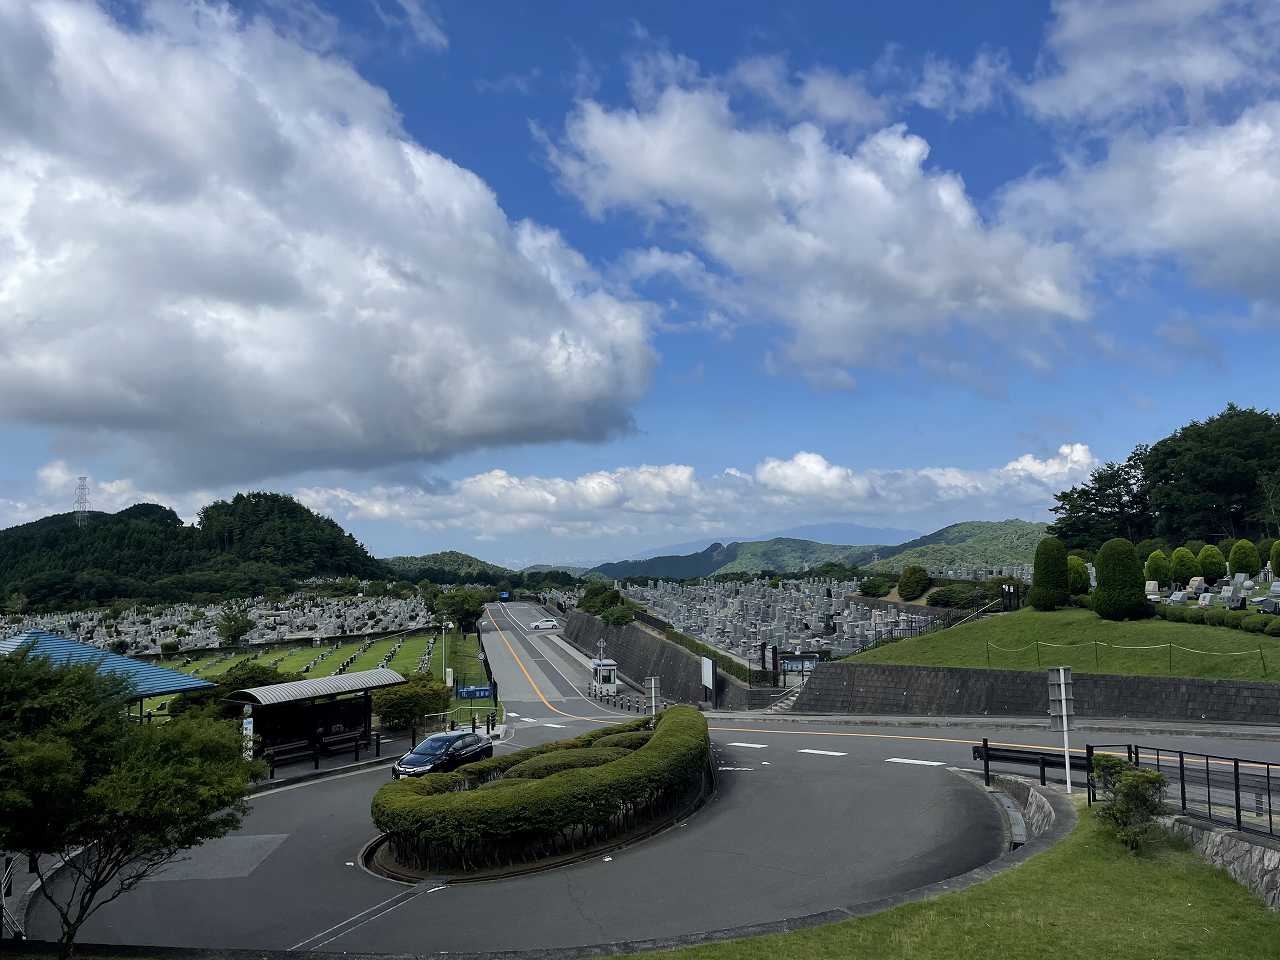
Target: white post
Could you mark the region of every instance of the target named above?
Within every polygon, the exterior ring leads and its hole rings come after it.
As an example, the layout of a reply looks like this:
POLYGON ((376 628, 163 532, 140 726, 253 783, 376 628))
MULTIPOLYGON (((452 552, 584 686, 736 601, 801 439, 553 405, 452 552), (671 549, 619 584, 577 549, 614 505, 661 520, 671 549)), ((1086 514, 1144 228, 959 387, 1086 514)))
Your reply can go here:
POLYGON ((1059 679, 1062 715, 1063 735, 1064 766, 1065 770, 1066 790, 1069 795, 1072 791, 1072 781, 1070 759, 1070 749, 1067 704, 1065 685, 1065 668, 1059 668, 1059 679))

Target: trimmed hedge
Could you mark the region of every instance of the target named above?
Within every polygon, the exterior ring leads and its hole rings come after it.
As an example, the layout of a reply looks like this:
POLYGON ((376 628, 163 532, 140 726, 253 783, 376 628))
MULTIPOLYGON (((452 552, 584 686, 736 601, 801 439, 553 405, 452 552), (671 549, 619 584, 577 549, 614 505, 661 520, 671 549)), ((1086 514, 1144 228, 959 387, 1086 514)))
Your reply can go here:
POLYGON ((1261 563, 1256 546, 1249 539, 1240 539, 1235 542, 1229 554, 1229 565, 1231 574, 1242 573, 1251 579, 1257 576, 1261 569, 1261 563))
POLYGON ((1161 550, 1156 550, 1149 555, 1144 566, 1144 576, 1148 580, 1157 582, 1159 587, 1166 587, 1170 584, 1171 565, 1168 557, 1161 550))
POLYGON ((596 741, 596 747, 601 748, 606 747, 627 750, 637 749, 645 745, 652 737, 652 731, 636 731, 632 732, 611 734, 596 741))
POLYGON ((925 594, 931 585, 931 579, 924 567, 916 565, 909 565, 903 569, 899 577, 898 586, 899 597, 904 601, 911 601, 917 599, 925 594))
POLYGON ((406 729, 417 719, 429 715, 448 711, 452 698, 452 690, 444 684, 435 682, 427 674, 416 674, 404 684, 377 691, 373 694, 373 712, 377 714, 382 724, 391 729, 406 729))
POLYGON ((1211 607, 1204 610, 1204 621, 1206 625, 1219 626, 1226 626, 1226 609, 1221 607, 1211 607))
POLYGON ((745 682, 751 683, 753 678, 753 670, 723 652, 718 650, 672 628, 664 630, 664 638, 698 655, 712 660, 720 670, 745 682))
POLYGON ((1248 610, 1228 610, 1226 613, 1226 625, 1231 628, 1236 629, 1240 629, 1246 619, 1252 615, 1248 610))
POLYGON ((1067 559, 1068 591, 1073 598, 1080 595, 1087 595, 1091 588, 1087 565, 1085 560, 1073 554, 1069 554, 1067 559))
POLYGON ((1170 579, 1175 584, 1185 587, 1191 579, 1201 575, 1200 566, 1195 554, 1186 547, 1179 547, 1174 550, 1170 559, 1170 579))
POLYGON ((1184 622, 1194 624, 1202 625, 1206 623, 1205 610, 1197 607, 1189 607, 1184 610, 1184 622))
POLYGON ((1104 619, 1115 621, 1150 617, 1152 612, 1143 589, 1144 584, 1143 573, 1132 543, 1122 538, 1116 538, 1106 542, 1099 550, 1095 563, 1098 583, 1093 595, 1093 610, 1104 619))
POLYGON ((1206 545, 1200 551, 1197 558, 1203 576, 1207 584, 1212 585, 1225 576, 1227 571, 1226 561, 1222 553, 1216 546, 1206 545))
POLYGON ((1050 536, 1041 539, 1035 551, 1032 586, 1028 594, 1028 600, 1035 609, 1042 611, 1051 611, 1065 605, 1069 597, 1068 584, 1068 567, 1066 546, 1059 538, 1050 536))
POLYGON ((1275 617, 1265 630, 1265 635, 1272 637, 1280 637, 1280 617, 1275 617))
POLYGON ((1268 614, 1260 613, 1256 613, 1246 617, 1241 623, 1241 629, 1247 632, 1260 634, 1265 633, 1275 618, 1268 614))
POLYGON ((532 778, 510 777, 503 777, 505 778, 490 781, 479 786, 474 789, 481 790, 499 789, 516 786, 522 784, 534 782, 532 778))
POLYGON ((1277 540, 1272 546, 1270 552, 1270 562, 1273 575, 1280 577, 1280 540, 1277 540))
POLYGON ((535 756, 591 747, 606 736, 644 729, 651 718, 597 730, 574 739, 536 747, 466 766, 457 771, 386 783, 374 796, 371 811, 375 826, 387 834, 390 852, 400 864, 419 870, 465 870, 502 867, 577 852, 686 809, 703 790, 711 750, 705 717, 692 707, 676 706, 661 713, 653 724, 653 736, 643 746, 603 765, 569 770, 504 789, 475 790, 535 756))
POLYGON ((525 779, 541 779, 565 770, 588 768, 603 765, 627 755, 627 750, 596 747, 587 747, 557 751, 528 759, 509 769, 507 773, 513 777, 525 779))

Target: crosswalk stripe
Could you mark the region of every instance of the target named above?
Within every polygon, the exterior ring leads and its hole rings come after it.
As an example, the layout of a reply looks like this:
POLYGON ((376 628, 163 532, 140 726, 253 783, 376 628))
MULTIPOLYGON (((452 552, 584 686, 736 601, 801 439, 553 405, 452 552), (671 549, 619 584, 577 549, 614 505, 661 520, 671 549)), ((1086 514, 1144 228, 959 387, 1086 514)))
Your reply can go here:
POLYGON ((930 766, 940 766, 945 765, 945 762, 937 761, 933 761, 905 758, 886 758, 886 762, 930 766))
POLYGON ((801 753, 828 756, 837 756, 835 757, 847 756, 847 753, 842 752, 812 749, 801 749, 797 751, 801 753))

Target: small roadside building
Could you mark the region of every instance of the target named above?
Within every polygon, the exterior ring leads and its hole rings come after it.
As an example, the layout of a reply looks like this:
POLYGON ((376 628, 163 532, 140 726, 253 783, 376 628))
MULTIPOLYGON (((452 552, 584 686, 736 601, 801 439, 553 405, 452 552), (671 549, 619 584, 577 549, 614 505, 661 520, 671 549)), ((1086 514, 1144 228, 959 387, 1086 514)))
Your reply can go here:
POLYGON ((237 690, 226 696, 228 701, 244 704, 253 721, 253 733, 260 738, 261 749, 279 752, 296 752, 317 748, 323 753, 334 753, 372 742, 372 691, 408 682, 398 672, 387 668, 369 670, 237 690))

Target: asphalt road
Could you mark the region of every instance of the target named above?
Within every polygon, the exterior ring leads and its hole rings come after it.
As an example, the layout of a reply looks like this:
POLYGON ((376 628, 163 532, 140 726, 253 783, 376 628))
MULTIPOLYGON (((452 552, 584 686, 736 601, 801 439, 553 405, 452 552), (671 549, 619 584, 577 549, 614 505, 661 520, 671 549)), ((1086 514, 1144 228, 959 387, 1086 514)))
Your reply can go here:
MULTIPOLYGON (((900 730, 815 723, 712 720, 718 793, 699 813, 655 838, 575 865, 507 880, 459 884, 426 883, 408 887, 368 874, 357 863, 359 851, 374 835, 368 801, 389 775, 384 767, 259 794, 240 832, 196 850, 164 878, 146 882, 98 914, 82 931, 81 941, 194 946, 389 952, 476 951, 560 947, 684 935, 801 916, 887 896, 963 872, 1000 854, 1001 822, 991 802, 944 767, 970 764, 974 739, 1053 746, 1051 734, 918 727, 900 730)), ((494 606, 486 620, 485 645, 515 732, 500 751, 566 736, 625 718, 581 696, 590 676, 584 659, 549 632, 533 633, 526 625, 545 614, 535 606, 494 606)), ((1197 740, 1191 748, 1264 757, 1280 753, 1280 745, 1197 740)), ((31 917, 31 935, 49 938, 55 929, 51 909, 37 903, 31 917)), ((1141 738, 1156 745, 1170 738, 1141 738)))

